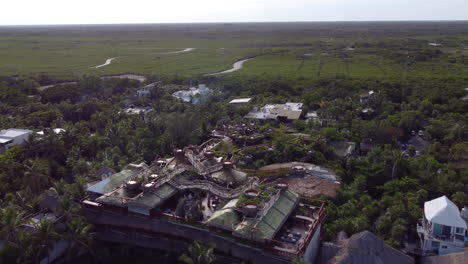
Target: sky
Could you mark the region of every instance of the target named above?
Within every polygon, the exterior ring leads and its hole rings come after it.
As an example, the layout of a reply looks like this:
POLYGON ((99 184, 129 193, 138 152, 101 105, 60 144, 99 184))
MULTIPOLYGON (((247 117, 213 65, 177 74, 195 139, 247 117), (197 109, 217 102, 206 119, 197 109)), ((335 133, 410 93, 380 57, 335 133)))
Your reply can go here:
POLYGON ((468 0, 124 0, 1 0, 0 25, 81 24, 145 23, 227 22, 269 22, 292 21, 382 21, 405 20, 468 20, 468 0))

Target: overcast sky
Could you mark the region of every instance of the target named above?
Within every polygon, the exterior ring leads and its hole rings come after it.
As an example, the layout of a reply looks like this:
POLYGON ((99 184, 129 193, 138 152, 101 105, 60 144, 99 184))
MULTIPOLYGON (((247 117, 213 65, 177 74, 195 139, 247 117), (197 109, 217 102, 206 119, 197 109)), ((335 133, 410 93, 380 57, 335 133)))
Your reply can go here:
POLYGON ((61 24, 96 24, 119 23, 166 23, 189 22, 255 22, 278 21, 347 21, 394 20, 468 20, 468 0, 1 0, 0 25, 61 24))

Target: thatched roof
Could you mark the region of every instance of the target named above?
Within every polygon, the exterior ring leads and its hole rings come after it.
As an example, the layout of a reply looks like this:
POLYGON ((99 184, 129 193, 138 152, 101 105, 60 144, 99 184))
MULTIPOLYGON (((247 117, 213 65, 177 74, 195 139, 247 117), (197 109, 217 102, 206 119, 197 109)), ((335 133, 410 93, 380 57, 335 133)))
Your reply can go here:
POLYGON ((421 258, 420 264, 446 264, 463 263, 467 263, 468 257, 468 247, 466 247, 463 252, 449 254, 436 256, 426 257, 421 258))
POLYGON ((383 240, 379 238, 369 231, 363 231, 363 232, 355 234, 349 239, 342 240, 337 244, 325 243, 323 244, 320 257, 317 262, 321 264, 373 264, 377 263, 382 264, 392 264, 396 263, 403 264, 413 264, 415 259, 385 244, 383 240))

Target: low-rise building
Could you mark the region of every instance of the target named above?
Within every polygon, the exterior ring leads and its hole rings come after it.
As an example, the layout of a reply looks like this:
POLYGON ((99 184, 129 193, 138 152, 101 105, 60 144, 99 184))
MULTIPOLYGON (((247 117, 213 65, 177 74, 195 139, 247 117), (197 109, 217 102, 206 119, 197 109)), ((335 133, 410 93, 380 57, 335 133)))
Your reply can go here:
POLYGON ((185 102, 190 102, 194 104, 201 102, 199 101, 209 95, 212 91, 212 90, 208 88, 205 84, 199 84, 199 86, 197 87, 192 87, 187 90, 183 90, 177 91, 173 93, 173 96, 185 102))
POLYGON ((230 105, 237 106, 241 106, 249 104, 252 99, 253 98, 240 98, 238 99, 234 99, 229 102, 230 105))
POLYGON ((460 211, 456 205, 445 196, 443 196, 436 199, 424 203, 424 216, 420 223, 417 226, 417 230, 421 244, 421 255, 425 256, 432 255, 441 255, 450 253, 463 252, 464 248, 464 241, 467 229, 467 223, 461 216, 460 211))
POLYGON ((27 130, 11 128, 12 129, 2 130, 0 132, 0 154, 2 154, 12 146, 24 143, 29 137, 29 135, 33 133, 32 132, 31 130, 27 130))
POLYGON ((259 108, 255 108, 246 115, 245 118, 257 119, 262 120, 266 120, 271 119, 269 120, 288 121, 299 120, 302 116, 302 110, 303 103, 295 103, 289 102, 284 104, 268 104, 263 107, 259 108))

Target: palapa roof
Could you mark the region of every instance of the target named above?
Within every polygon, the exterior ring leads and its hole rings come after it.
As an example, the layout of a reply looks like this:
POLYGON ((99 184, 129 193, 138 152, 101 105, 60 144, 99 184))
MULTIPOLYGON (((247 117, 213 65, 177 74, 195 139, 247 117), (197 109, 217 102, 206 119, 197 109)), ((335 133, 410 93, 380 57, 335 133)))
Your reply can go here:
POLYGON ((241 171, 239 171, 235 169, 222 169, 222 170, 215 172, 211 174, 212 177, 219 180, 223 182, 229 182, 238 183, 243 182, 247 179, 247 174, 241 171))
POLYGON ((462 263, 466 263, 468 254, 468 247, 465 247, 463 252, 454 253, 442 255, 426 257, 421 258, 420 264, 451 264, 462 263))
POLYGON ((424 211, 426 219, 433 223, 449 226, 457 227, 467 229, 467 225, 460 215, 460 212, 457 206, 445 196, 443 196, 436 199, 424 203, 424 211))
POLYGON ((415 259, 385 244, 383 240, 367 230, 353 235, 350 239, 343 240, 337 245, 335 244, 325 243, 322 249, 321 257, 319 258, 318 263, 323 264, 390 264, 398 263, 401 264, 413 264, 415 259))

